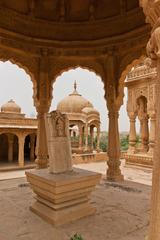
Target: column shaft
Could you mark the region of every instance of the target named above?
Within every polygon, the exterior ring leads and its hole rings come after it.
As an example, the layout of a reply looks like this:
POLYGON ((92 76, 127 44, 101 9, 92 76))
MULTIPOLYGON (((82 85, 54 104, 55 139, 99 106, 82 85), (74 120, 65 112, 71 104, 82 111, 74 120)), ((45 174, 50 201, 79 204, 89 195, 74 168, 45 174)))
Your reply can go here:
POLYGON ((30 161, 34 161, 35 157, 35 140, 36 136, 32 134, 31 136, 30 134, 30 161))
POLYGON ((97 130, 97 144, 96 149, 98 153, 100 150, 100 127, 98 127, 97 130))
POLYGON ((47 110, 46 112, 42 111, 39 111, 38 114, 37 118, 38 120, 38 126, 37 137, 37 141, 36 152, 37 156, 36 158, 37 168, 46 168, 48 165, 48 156, 47 141, 46 137, 45 122, 45 113, 47 113, 47 110))
POLYGON ((130 154, 134 154, 136 151, 136 132, 135 121, 136 117, 134 113, 133 115, 129 115, 130 122, 130 126, 129 139, 129 146, 128 153, 130 154))
POLYGON ((93 131, 93 127, 90 127, 90 140, 91 150, 92 152, 94 148, 93 143, 94 145, 94 138, 93 133, 94 135, 93 131))
POLYGON ((149 135, 148 122, 148 118, 147 116, 143 116, 139 118, 140 120, 140 138, 139 151, 142 153, 146 153, 148 151, 149 135))
POLYGON ((25 137, 23 136, 19 136, 18 140, 19 146, 18 155, 18 159, 19 167, 23 167, 24 165, 24 145, 25 137))
POLYGON ((79 149, 82 150, 83 146, 83 135, 82 137, 83 133, 82 130, 82 126, 79 126, 79 149))
POLYGON ((88 148, 88 125, 86 123, 85 130, 85 149, 87 152, 88 148))
POLYGON ((153 159, 153 169, 152 186, 151 205, 151 214, 150 223, 149 240, 159 240, 160 238, 160 103, 159 96, 158 96, 160 92, 160 59, 158 59, 157 69, 158 75, 156 83, 156 89, 158 94, 156 94, 156 128, 155 145, 153 159))
POLYGON ((148 150, 149 136, 148 121, 148 117, 147 116, 143 119, 143 123, 142 127, 143 125, 142 134, 142 145, 143 151, 145 154, 148 150))
POLYGON ((108 155, 109 159, 107 163, 108 164, 107 175, 107 179, 111 181, 122 181, 123 179, 123 175, 121 174, 120 165, 120 143, 119 138, 118 121, 119 114, 115 111, 109 111, 109 115, 108 113, 109 118, 109 122, 108 141, 108 155))
POLYGON ((14 136, 12 135, 8 135, 8 160, 9 162, 13 162, 13 150, 14 136))
POLYGON ((150 126, 149 141, 149 150, 148 154, 152 156, 153 156, 154 149, 155 145, 155 140, 156 126, 156 118, 155 114, 151 114, 153 115, 150 115, 150 126))

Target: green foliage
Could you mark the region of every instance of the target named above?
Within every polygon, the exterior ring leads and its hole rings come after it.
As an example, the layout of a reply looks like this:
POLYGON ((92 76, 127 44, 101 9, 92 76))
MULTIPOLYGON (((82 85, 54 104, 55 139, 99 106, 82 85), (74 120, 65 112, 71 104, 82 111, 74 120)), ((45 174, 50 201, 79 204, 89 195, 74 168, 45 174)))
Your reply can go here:
POLYGON ((79 136, 72 136, 71 139, 71 141, 79 141, 79 136))
POLYGON ((73 237, 72 236, 70 240, 84 240, 81 235, 80 235, 76 233, 73 237))
POLYGON ((100 149, 104 152, 108 151, 107 150, 108 144, 108 137, 107 133, 102 135, 101 134, 100 141, 100 149))
POLYGON ((129 145, 129 135, 125 135, 127 136, 123 136, 120 138, 120 142, 121 150, 123 150, 124 151, 128 149, 129 145))

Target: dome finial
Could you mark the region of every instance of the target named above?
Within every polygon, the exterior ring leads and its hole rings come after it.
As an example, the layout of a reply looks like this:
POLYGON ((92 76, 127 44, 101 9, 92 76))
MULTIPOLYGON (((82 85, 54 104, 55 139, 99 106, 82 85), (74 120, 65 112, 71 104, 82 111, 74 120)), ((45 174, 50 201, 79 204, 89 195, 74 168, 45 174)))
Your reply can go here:
POLYGON ((76 92, 77 88, 77 83, 75 79, 74 85, 74 89, 76 92))

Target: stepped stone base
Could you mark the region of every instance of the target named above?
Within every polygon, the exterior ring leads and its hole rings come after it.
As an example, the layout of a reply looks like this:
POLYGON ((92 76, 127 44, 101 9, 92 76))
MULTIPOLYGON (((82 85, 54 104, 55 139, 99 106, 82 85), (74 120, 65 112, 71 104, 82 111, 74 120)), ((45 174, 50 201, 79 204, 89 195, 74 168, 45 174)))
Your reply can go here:
POLYGON ((80 169, 75 168, 70 172, 59 174, 52 174, 48 172, 48 169, 37 169, 26 171, 27 180, 31 185, 31 187, 36 195, 36 202, 29 208, 34 212, 45 220, 54 225, 61 225, 95 213, 96 208, 90 204, 89 200, 89 196, 101 178, 101 174, 80 169))

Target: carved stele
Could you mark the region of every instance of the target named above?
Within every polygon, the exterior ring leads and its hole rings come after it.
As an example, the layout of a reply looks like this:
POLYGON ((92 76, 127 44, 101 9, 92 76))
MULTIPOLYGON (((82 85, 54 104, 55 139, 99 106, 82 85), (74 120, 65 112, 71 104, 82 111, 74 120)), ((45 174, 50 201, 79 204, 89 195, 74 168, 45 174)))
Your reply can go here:
POLYGON ((30 208, 31 210, 43 219, 54 225, 60 225, 77 220, 77 219, 94 214, 96 209, 89 201, 89 196, 95 186, 100 180, 101 174, 77 168, 72 169, 71 152, 71 148, 69 139, 69 135, 68 120, 65 114, 58 111, 54 111, 45 115, 45 123, 47 135, 48 148, 49 158, 49 167, 50 173, 47 168, 43 169, 34 169, 26 171, 27 180, 29 181, 31 186, 33 190, 36 195, 35 198, 36 200, 30 208))
POLYGON ((66 114, 63 114, 59 111, 53 111, 45 116, 45 123, 47 139, 48 150, 49 158, 49 169, 50 173, 61 173, 69 171, 73 170, 72 169, 72 158, 70 141, 69 136, 69 122, 66 114))

